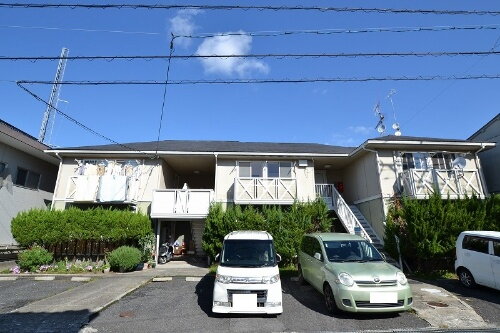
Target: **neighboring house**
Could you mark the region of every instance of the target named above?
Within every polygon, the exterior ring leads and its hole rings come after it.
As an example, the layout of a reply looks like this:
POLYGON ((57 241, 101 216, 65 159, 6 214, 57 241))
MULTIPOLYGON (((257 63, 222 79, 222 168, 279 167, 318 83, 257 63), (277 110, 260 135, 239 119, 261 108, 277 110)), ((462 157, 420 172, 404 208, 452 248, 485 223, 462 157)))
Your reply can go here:
POLYGON ((20 212, 34 208, 46 208, 51 202, 56 181, 59 162, 57 158, 43 152, 50 147, 38 142, 35 138, 15 127, 5 122, 0 119, 0 246, 16 245, 10 229, 11 220, 20 212))
POLYGON ((500 139, 500 114, 497 114, 496 116, 475 133, 469 137, 469 140, 477 142, 478 141, 482 141, 495 142, 497 145, 492 149, 479 153, 484 172, 487 187, 489 192, 493 194, 496 193, 500 193, 500 145, 499 147, 500 139))
POLYGON ((369 140, 356 148, 307 143, 256 143, 228 141, 167 141, 67 148, 46 151, 62 158, 53 204, 54 209, 64 209, 70 206, 86 207, 100 205, 139 210, 149 215, 155 223, 158 243, 170 240, 184 239, 190 251, 201 254, 201 238, 210 203, 254 205, 289 205, 296 201, 309 201, 321 197, 338 216, 348 232, 357 232, 381 246, 390 198, 404 194, 421 199, 438 190, 444 197, 459 198, 465 195, 486 196, 476 151, 493 147, 493 143, 478 143, 459 140, 387 136, 369 140), (453 168, 453 162, 460 156, 465 169, 453 168))

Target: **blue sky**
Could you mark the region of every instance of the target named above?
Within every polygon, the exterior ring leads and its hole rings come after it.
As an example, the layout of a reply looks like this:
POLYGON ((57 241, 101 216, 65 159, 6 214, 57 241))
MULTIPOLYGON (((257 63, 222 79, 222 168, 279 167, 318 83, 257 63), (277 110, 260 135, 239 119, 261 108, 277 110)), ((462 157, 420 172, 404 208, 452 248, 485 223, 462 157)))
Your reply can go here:
MULTIPOLYGON (((498 113, 500 102, 500 80, 468 80, 464 81, 332 83, 218 85, 185 85, 168 87, 161 139, 226 140, 288 142, 312 142, 337 145, 354 146, 379 135, 374 128, 377 121, 372 109, 378 100, 386 117, 387 134, 393 134, 389 127, 394 121, 394 113, 387 95, 391 89, 397 90, 393 97, 395 115, 404 135, 465 139, 498 113)), ((206 33, 245 31, 275 31, 396 27, 485 25, 500 24, 500 16, 486 16, 337 13, 333 12, 217 11, 133 10, 4 9, 0 10, 0 56, 58 56, 63 46, 69 48, 71 55, 167 55, 170 32, 206 33), (90 32, 75 29, 120 31, 145 33, 90 32)), ((202 61, 198 59, 172 61, 170 75, 171 80, 192 79, 288 78, 493 74, 500 74, 498 56, 478 57, 271 59, 202 61)), ((495 30, 283 36, 279 37, 246 37, 176 40, 174 54, 211 53, 292 53, 479 51, 490 50, 500 36, 500 29, 495 30)), ((60 98, 59 108, 91 128, 119 142, 155 141, 157 137, 163 93, 162 86, 63 86, 60 98)), ((53 80, 58 62, 12 62, 0 61, 0 118, 37 137, 45 107, 9 80, 53 80)), ((167 62, 163 60, 148 61, 68 61, 64 80, 164 80, 167 62)), ((443 9, 500 10, 500 4, 492 1, 339 1, 310 1, 307 5, 443 9)), ((50 143, 61 147, 109 143, 57 115, 50 143)), ((247 4, 302 5, 291 1, 248 1, 247 4)), ((46 100, 51 86, 38 85, 29 87, 46 100)), ((217 4, 229 4, 220 0, 217 4)))

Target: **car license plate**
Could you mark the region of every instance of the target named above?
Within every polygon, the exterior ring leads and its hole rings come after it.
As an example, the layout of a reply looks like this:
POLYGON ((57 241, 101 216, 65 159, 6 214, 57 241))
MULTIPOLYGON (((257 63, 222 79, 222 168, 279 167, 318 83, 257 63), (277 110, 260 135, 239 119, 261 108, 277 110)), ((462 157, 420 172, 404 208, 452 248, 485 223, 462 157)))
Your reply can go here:
POLYGON ((233 294, 232 297, 233 304, 233 308, 237 309, 238 310, 251 310, 257 308, 257 295, 255 294, 233 294))
POLYGON ((398 302, 397 297, 397 293, 395 292, 371 292, 370 295, 370 303, 396 303, 398 302))

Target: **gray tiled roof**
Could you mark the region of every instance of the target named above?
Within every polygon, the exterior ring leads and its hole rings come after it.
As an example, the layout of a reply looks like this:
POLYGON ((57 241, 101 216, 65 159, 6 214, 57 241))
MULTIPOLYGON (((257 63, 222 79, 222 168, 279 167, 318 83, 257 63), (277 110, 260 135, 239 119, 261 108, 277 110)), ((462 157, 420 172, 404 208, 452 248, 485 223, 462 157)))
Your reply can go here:
POLYGON ((38 142, 36 138, 23 131, 16 127, 0 119, 0 132, 21 142, 41 151, 50 148, 44 144, 38 142))
MULTIPOLYGON (((344 147, 313 143, 283 143, 261 142, 218 141, 172 140, 159 141, 158 151, 200 152, 246 152, 296 154, 347 154, 353 151, 355 147, 344 147)), ((157 141, 148 142, 126 143, 122 145, 113 144, 109 145, 86 146, 63 148, 58 148, 57 151, 72 150, 112 151, 128 151, 132 149, 138 151, 156 151, 157 147, 157 141)))
POLYGON ((373 141, 373 140, 382 141, 417 141, 438 142, 460 142, 467 143, 471 141, 466 140, 457 139, 439 138, 421 137, 407 136, 402 136, 388 135, 386 136, 378 137, 370 139, 368 140, 373 141))

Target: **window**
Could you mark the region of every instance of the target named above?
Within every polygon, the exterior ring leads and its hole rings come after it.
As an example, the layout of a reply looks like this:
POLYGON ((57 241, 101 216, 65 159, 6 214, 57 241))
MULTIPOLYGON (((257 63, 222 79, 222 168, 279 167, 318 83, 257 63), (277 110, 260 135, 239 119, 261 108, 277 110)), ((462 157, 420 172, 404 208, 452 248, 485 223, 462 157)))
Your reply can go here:
POLYGON ((415 169, 428 169, 427 159, 428 155, 427 153, 412 153, 415 167, 415 169))
POLYGON ((463 249, 471 250, 472 251, 484 253, 488 254, 488 239, 474 236, 465 236, 462 245, 463 249))
POLYGON ((292 178, 292 162, 266 162, 256 161, 254 162, 239 162, 239 177, 270 178, 292 178))
POLYGON ((493 251, 494 255, 500 257, 500 241, 495 241, 497 240, 493 241, 493 251))
POLYGON ((5 171, 5 170, 7 166, 7 164, 3 162, 0 162, 0 174, 5 171))
POLYGON ((40 174, 39 174, 35 172, 20 168, 18 168, 16 180, 15 184, 26 187, 36 189, 38 189, 39 184, 40 180, 40 174))
POLYGON ((432 164, 434 169, 439 169, 446 170, 452 169, 452 162, 455 158, 455 154, 447 153, 435 153, 432 157, 432 164))

